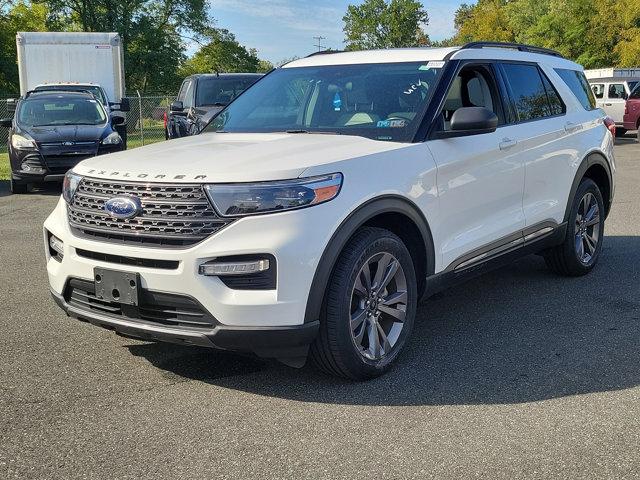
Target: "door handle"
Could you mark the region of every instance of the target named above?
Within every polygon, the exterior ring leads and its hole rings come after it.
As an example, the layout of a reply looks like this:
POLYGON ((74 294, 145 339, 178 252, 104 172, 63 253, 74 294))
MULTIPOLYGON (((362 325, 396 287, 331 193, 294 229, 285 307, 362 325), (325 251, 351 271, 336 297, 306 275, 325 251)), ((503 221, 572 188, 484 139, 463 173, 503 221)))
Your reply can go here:
POLYGON ((582 129, 582 125, 580 124, 576 124, 571 122, 567 122, 564 127, 564 129, 567 133, 571 133, 582 129))
POLYGON ((513 147, 517 144, 517 141, 512 139, 507 138, 503 138, 501 142, 499 144, 499 149, 501 150, 505 150, 509 149, 513 147))
POLYGON ((614 104, 610 103, 604 103, 604 106, 611 106, 614 104))

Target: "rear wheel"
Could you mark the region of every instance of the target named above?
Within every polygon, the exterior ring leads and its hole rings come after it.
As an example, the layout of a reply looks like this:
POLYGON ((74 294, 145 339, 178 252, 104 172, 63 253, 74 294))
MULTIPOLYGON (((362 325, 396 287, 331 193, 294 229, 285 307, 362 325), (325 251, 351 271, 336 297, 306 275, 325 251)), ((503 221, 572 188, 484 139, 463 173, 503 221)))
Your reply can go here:
POLYGON ((12 195, 13 194, 24 194, 28 193, 28 184, 19 182, 15 180, 12 178, 10 182, 10 187, 12 195))
POLYGON ((570 214, 564 243, 544 253, 545 259, 548 266, 557 273, 570 276, 579 276, 588 273, 597 263, 602 247, 604 228, 604 219, 605 211, 602 196, 597 184, 588 178, 584 178, 580 184, 576 192, 570 214))
POLYGON ((377 377, 389 369, 406 343, 413 327, 417 301, 417 292, 415 272, 410 254, 400 238, 385 229, 366 227, 358 231, 346 246, 339 258, 329 283, 322 315, 319 334, 311 349, 311 358, 318 367, 329 374, 359 380, 377 377))

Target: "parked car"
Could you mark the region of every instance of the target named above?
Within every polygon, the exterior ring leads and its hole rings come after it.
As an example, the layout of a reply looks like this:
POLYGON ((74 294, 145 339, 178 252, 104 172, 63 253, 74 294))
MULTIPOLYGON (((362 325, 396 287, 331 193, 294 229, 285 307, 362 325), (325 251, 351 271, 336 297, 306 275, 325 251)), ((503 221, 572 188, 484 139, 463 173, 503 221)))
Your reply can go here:
POLYGON ((619 136, 623 136, 627 130, 624 126, 624 118, 625 104, 628 97, 631 92, 640 82, 640 78, 636 77, 610 77, 610 78, 588 79, 595 97, 597 107, 603 109, 607 115, 611 117, 615 122, 617 127, 615 132, 619 136))
POLYGON ((122 150, 123 144, 119 134, 114 130, 114 125, 124 120, 121 116, 110 119, 104 107, 90 92, 37 91, 29 93, 18 101, 14 117, 0 120, 0 125, 10 128, 9 133, 8 150, 11 169, 11 192, 16 193, 27 193, 29 184, 53 181, 62 181, 66 172, 80 161, 89 157, 122 150))
POLYGON ((32 91, 85 91, 91 93, 100 101, 111 118, 118 117, 122 117, 122 120, 116 120, 113 124, 116 130, 120 136, 125 149, 127 144, 127 136, 126 119, 123 115, 130 110, 129 98, 122 97, 118 103, 109 101, 107 94, 103 87, 97 84, 87 83, 68 82, 66 83, 49 83, 36 86, 32 91))
POLYGON ((262 74, 240 73, 236 74, 203 74, 191 75, 183 81, 176 100, 172 102, 165 115, 164 121, 165 125, 165 139, 172 139, 199 133, 215 114, 219 112, 234 99, 255 82, 262 77, 262 74))
POLYGON ((549 50, 522 45, 481 42, 458 48, 407 49, 318 54, 286 64, 270 73, 218 114, 199 136, 110 155, 108 163, 99 157, 81 162, 66 177, 61 200, 44 225, 48 275, 54 300, 69 315, 130 337, 247 352, 301 367, 309 356, 325 372, 353 379, 372 378, 389 370, 410 338, 419 298, 527 254, 541 253, 552 270, 568 277, 588 274, 599 260, 604 239, 604 225, 615 192, 613 138, 579 65, 549 50))
POLYGON ((626 130, 637 130, 637 138, 640 143, 640 84, 638 84, 630 94, 626 102, 623 120, 623 128, 626 130))

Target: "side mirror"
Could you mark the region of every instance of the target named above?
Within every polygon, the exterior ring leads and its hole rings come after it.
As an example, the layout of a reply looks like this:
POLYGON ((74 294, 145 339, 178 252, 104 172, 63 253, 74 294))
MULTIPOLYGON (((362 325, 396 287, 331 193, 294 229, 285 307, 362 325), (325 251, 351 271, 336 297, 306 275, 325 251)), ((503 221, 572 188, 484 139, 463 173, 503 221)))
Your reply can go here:
POLYGON ((175 101, 170 104, 170 111, 173 112, 183 112, 184 110, 183 102, 181 101, 175 101))
POLYGON ((7 99, 7 109, 9 113, 11 113, 15 112, 17 105, 17 99, 11 98, 9 99, 7 99))
POLYGON ((128 98, 123 97, 119 103, 115 102, 109 102, 109 106, 112 107, 112 110, 126 112, 130 111, 130 103, 128 98))
POLYGON ((113 116, 111 121, 112 125, 121 125, 125 123, 125 118, 121 116, 113 116))
POLYGON ((0 126, 3 127, 10 128, 12 125, 12 118, 2 118, 4 119, 0 119, 0 126))
POLYGON ((625 100, 627 100, 629 96, 630 95, 626 92, 623 92, 622 94, 622 98, 625 100))
POLYGON ((120 102, 120 106, 119 110, 123 112, 129 112, 131 108, 130 105, 129 99, 123 97, 120 102))
POLYGON ((435 138, 448 138, 490 133, 496 130, 498 123, 498 118, 495 113, 483 107, 463 107, 457 109, 452 116, 450 126, 450 130, 437 132, 435 138))

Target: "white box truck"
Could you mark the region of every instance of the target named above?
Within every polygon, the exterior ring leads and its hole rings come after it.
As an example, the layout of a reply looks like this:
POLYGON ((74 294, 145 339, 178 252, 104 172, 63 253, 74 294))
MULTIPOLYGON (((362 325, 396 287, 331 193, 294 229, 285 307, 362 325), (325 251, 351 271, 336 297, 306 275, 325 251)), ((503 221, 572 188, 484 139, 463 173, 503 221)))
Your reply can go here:
POLYGON ((55 32, 18 32, 16 36, 17 54, 21 96, 43 84, 71 84, 98 85, 102 88, 110 103, 119 104, 125 93, 123 51, 121 39, 117 33, 55 32))

